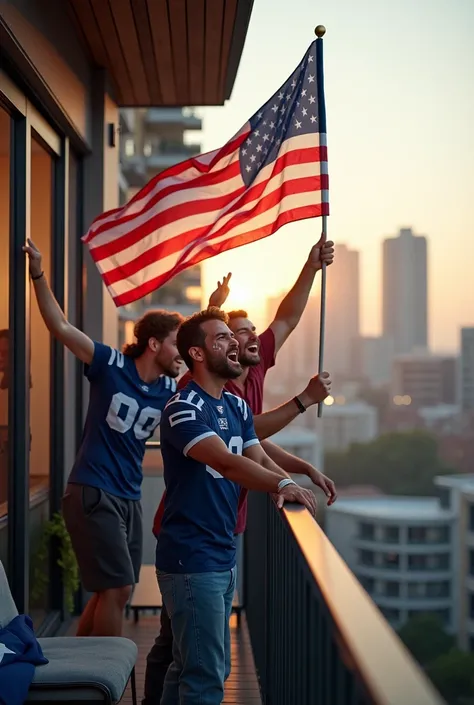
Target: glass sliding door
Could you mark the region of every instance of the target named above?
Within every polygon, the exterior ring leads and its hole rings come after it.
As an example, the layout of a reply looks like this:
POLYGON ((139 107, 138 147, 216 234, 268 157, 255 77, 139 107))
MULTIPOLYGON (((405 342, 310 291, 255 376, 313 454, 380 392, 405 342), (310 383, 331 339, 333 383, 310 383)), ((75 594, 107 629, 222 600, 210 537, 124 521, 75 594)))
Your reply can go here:
POLYGON ((9 458, 10 450, 9 425, 10 353, 9 311, 9 304, 10 216, 10 182, 11 160, 11 116, 0 103, 0 250, 2 254, 0 258, 0 558, 6 571, 8 571, 8 524, 9 458))
POLYGON ((58 301, 74 324, 81 324, 82 270, 80 252, 81 156, 70 156, 69 139, 56 133, 44 116, 4 71, 0 69, 0 560, 7 571, 11 589, 20 612, 30 614, 38 635, 53 634, 64 612, 64 577, 59 561, 60 541, 51 538, 55 513, 60 511, 65 475, 73 460, 81 417, 80 411, 82 380, 80 367, 71 355, 65 355, 62 346, 51 338, 41 316, 22 247, 29 236, 42 252, 42 268, 58 301))
MULTIPOLYGON (((29 524, 30 538, 30 612, 36 628, 40 625, 50 608, 50 542, 45 538, 44 529, 50 517, 51 449, 51 400, 52 396, 51 373, 51 338, 43 320, 31 284, 30 321, 30 445, 29 468, 30 506, 29 524)), ((42 254, 42 267, 47 278, 51 283, 52 269, 54 173, 54 156, 33 132, 31 142, 31 171, 30 228, 31 238, 42 254)))

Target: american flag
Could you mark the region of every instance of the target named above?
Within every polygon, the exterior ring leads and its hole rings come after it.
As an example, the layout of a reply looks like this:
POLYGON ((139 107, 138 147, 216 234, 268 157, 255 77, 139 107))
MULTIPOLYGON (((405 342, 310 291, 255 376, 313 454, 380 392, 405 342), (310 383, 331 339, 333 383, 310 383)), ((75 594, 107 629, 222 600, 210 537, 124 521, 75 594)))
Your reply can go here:
POLYGON ((178 164, 157 175, 124 206, 103 214, 95 220, 83 238, 116 305, 126 305, 157 289, 183 270, 217 254, 269 236, 286 223, 329 214, 326 133, 322 56, 322 39, 312 43, 299 65, 277 92, 260 108, 231 140, 221 148, 178 164))

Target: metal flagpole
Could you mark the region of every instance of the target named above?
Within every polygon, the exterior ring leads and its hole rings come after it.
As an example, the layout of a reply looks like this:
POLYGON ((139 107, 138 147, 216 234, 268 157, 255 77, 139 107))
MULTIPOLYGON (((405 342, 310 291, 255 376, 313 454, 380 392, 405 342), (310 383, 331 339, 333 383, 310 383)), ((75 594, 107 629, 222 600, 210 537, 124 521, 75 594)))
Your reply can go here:
MULTIPOLYGON (((318 374, 322 374, 324 370, 324 353, 325 331, 326 299, 326 264, 323 262, 321 272, 321 286, 320 309, 320 321, 319 344, 319 353, 318 374)), ((321 244, 325 244, 327 237, 327 216, 322 216, 322 229, 321 244)), ((323 402, 318 404, 318 418, 322 417, 323 402)))
MULTIPOLYGON (((321 374, 324 370, 324 353, 325 331, 326 301, 326 264, 323 262, 321 272, 321 287, 320 310, 319 352, 318 374, 321 374)), ((321 42, 321 47, 319 53, 317 50, 317 58, 318 94, 320 98, 323 94, 324 89, 322 83, 323 74, 322 57, 322 38, 326 32, 326 28, 322 25, 318 25, 315 29, 315 33, 317 41, 321 42)), ((322 215, 322 221, 321 246, 327 241, 327 215, 322 215)), ((318 418, 322 418, 323 403, 318 403, 318 418)))

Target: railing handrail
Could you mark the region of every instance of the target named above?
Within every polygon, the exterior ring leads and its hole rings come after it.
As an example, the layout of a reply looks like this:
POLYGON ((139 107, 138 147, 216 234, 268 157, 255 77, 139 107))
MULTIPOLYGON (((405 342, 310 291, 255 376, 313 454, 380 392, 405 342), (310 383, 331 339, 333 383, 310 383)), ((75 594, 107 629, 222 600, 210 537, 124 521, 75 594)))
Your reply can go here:
POLYGON ((364 684, 374 701, 380 705, 445 705, 444 701, 364 590, 357 579, 316 522, 305 508, 295 505, 286 505, 280 513, 294 537, 333 618, 348 657, 352 661, 364 684))

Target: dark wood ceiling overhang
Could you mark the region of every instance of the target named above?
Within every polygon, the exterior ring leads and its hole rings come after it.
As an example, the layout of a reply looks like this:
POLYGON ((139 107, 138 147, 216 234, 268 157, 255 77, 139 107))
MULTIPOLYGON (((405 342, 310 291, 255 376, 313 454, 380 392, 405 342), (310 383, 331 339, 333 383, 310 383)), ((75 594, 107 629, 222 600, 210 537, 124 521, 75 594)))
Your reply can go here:
POLYGON ((114 87, 117 101, 121 107, 180 106, 222 105, 230 96, 235 80, 247 32, 254 0, 68 0, 72 14, 95 64, 107 70, 114 87))

